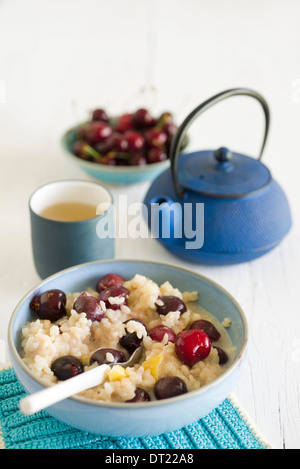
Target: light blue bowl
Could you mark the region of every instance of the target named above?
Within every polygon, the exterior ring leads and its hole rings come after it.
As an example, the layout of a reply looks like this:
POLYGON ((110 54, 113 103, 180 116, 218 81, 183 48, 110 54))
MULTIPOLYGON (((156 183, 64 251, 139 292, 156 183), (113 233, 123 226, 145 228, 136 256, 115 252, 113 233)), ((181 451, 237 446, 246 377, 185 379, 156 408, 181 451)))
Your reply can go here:
POLYGON ((146 261, 124 260, 112 260, 84 264, 65 270, 50 277, 31 290, 20 302, 15 309, 10 320, 8 335, 9 352, 12 364, 18 378, 27 392, 32 393, 39 391, 44 387, 31 373, 19 356, 21 327, 26 321, 35 319, 29 308, 30 300, 35 292, 56 288, 69 292, 84 290, 89 286, 94 287, 98 279, 106 273, 115 272, 129 279, 137 273, 147 276, 160 284, 168 280, 173 286, 185 291, 199 291, 198 303, 222 322, 225 317, 231 318, 232 324, 228 331, 231 340, 236 349, 234 361, 221 377, 198 390, 172 398, 144 403, 102 403, 76 396, 67 399, 46 409, 49 414, 61 421, 82 430, 109 436, 133 437, 165 433, 190 424, 208 414, 228 396, 236 384, 245 361, 248 336, 247 321, 241 308, 228 292, 212 281, 194 272, 175 266, 146 261))
POLYGON ((166 160, 162 162, 150 164, 142 166, 109 166, 104 164, 100 164, 82 159, 72 153, 72 145, 76 139, 76 132, 79 127, 75 127, 64 134, 62 138, 62 145, 66 154, 74 164, 78 166, 90 176, 101 181, 121 185, 125 185, 139 183, 153 180, 170 166, 170 161, 166 160))

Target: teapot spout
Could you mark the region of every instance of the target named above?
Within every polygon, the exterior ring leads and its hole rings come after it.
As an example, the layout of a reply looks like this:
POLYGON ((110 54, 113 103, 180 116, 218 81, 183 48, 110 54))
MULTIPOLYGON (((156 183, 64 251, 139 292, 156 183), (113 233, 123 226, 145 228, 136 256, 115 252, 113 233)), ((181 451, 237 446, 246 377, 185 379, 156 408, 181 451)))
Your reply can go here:
POLYGON ((150 206, 149 223, 152 237, 161 239, 164 243, 174 242, 174 239, 182 239, 183 234, 182 229, 183 224, 182 205, 178 202, 174 202, 169 196, 158 196, 150 200, 150 206))

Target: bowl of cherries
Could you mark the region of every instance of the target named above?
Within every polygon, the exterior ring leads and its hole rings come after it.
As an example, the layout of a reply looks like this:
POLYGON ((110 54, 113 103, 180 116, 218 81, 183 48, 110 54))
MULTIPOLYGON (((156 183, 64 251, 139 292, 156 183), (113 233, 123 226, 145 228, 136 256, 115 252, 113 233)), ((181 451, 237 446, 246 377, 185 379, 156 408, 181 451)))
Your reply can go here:
MULTIPOLYGON (((153 180, 162 172, 169 168, 169 152, 172 139, 177 131, 177 126, 174 121, 173 115, 169 112, 164 112, 156 118, 146 108, 140 108, 133 112, 123 114, 116 117, 109 116, 106 110, 98 108, 93 111, 89 120, 69 130, 63 135, 62 144, 68 156, 89 175, 104 182, 120 184, 129 184, 153 180)), ((187 145, 187 139, 183 144, 182 151, 187 145)))

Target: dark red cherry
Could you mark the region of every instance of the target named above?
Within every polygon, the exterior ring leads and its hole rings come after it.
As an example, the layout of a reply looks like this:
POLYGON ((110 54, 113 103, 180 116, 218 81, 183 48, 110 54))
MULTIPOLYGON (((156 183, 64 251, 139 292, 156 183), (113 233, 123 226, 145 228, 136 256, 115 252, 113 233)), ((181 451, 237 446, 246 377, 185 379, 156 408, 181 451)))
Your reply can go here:
POLYGON ((118 274, 114 273, 109 273, 105 275, 98 281, 98 282, 96 286, 96 291, 99 293, 104 290, 111 287, 121 285, 125 282, 125 278, 122 276, 118 274))
POLYGON ((130 403, 141 402, 147 402, 151 400, 149 395, 144 389, 137 387, 135 391, 135 396, 131 399, 124 402, 130 403))
POLYGON ((158 163, 166 160, 167 159, 167 155, 164 151, 164 150, 158 147, 152 147, 147 153, 147 160, 149 164, 158 163))
POLYGON ((95 109, 92 114, 92 120, 95 121, 99 121, 108 122, 109 119, 107 114, 105 110, 100 108, 101 109, 95 109))
POLYGON ((130 157, 128 161, 130 167, 131 166, 143 166, 147 165, 147 161, 143 153, 141 152, 137 152, 130 156, 130 157))
POLYGON ((167 315, 169 312, 174 311, 179 311, 182 315, 182 313, 186 312, 187 309, 185 303, 179 298, 175 296, 162 296, 164 297, 159 297, 157 301, 156 308, 157 312, 161 315, 167 315))
POLYGON ((126 132, 124 136, 128 143, 128 149, 133 152, 141 150, 144 146, 145 144, 145 140, 143 136, 143 135, 138 132, 131 130, 130 130, 126 132))
POLYGON ((211 341, 217 341, 220 339, 221 335, 214 325, 209 321, 207 320, 202 319, 195 321, 191 324, 190 329, 196 329, 203 330, 208 336, 211 341))
POLYGON ((228 356, 226 352, 222 349, 219 347, 214 346, 213 348, 215 348, 217 350, 219 358, 219 364, 222 365, 226 364, 228 361, 228 356))
POLYGON ((98 300, 93 296, 86 292, 83 292, 74 302, 73 308, 78 314, 85 313, 87 318, 93 321, 100 321, 105 316, 105 312, 102 308, 98 300))
POLYGON ((178 358, 185 364, 191 366, 198 362, 198 361, 203 360, 209 355, 211 348, 211 343, 208 337, 204 331, 196 329, 191 330, 180 332, 177 336, 175 342, 175 352, 178 358))
POLYGON ((120 309, 121 304, 122 305, 126 305, 128 300, 129 294, 130 293, 128 289, 127 289, 121 285, 116 285, 111 287, 104 289, 106 290, 101 291, 98 297, 98 301, 104 301, 106 308, 116 310, 120 309), (112 301, 111 303, 109 300, 111 298, 115 298, 117 297, 125 299, 123 300, 125 301, 118 303, 117 301, 116 303, 112 301))
POLYGON ((133 128, 132 118, 132 114, 131 113, 127 113, 125 114, 124 114, 118 118, 116 126, 116 130, 121 133, 123 133, 133 128))
POLYGON ((126 358, 123 352, 115 349, 109 348, 101 348, 103 349, 99 349, 94 352, 90 359, 90 365, 91 365, 97 361, 98 365, 115 363, 121 363, 126 361, 126 358), (111 354, 113 357, 113 361, 111 361, 107 360, 107 353, 111 354))
POLYGON ((42 319, 47 319, 53 322, 58 320, 66 314, 66 296, 64 292, 60 290, 56 289, 52 289, 45 292, 40 295, 35 295, 32 299, 30 303, 30 308, 37 313, 38 317, 42 319))
POLYGON ((152 128, 147 131, 145 135, 146 144, 149 148, 156 147, 161 147, 166 144, 168 137, 167 133, 162 130, 157 130, 159 129, 152 128))
POLYGON ((112 135, 112 129, 107 123, 99 121, 92 121, 88 126, 86 130, 86 138, 87 142, 93 145, 94 144, 101 142, 103 142, 112 135))
POLYGON ((84 372, 84 368, 80 360, 73 356, 69 355, 67 356, 63 356, 56 359, 51 365, 51 369, 54 374, 59 381, 63 381, 78 375, 84 372))
POLYGON ((184 381, 180 378, 176 376, 172 376, 168 377, 164 377, 160 379, 155 383, 154 390, 155 396, 158 400, 177 396, 188 392, 187 387, 184 381))
POLYGON ((140 129, 146 127, 154 126, 156 122, 156 119, 152 116, 148 110, 144 108, 139 109, 133 113, 132 120, 133 124, 136 129, 140 129))
POLYGON ((159 342, 161 342, 166 334, 168 338, 168 342, 175 342, 176 336, 175 332, 170 328, 167 326, 163 325, 159 325, 154 327, 148 332, 148 334, 152 340, 159 342))
POLYGON ((147 331, 145 324, 140 320, 135 318, 131 318, 124 322, 126 331, 126 334, 120 338, 119 342, 122 347, 123 347, 131 354, 140 346, 143 339, 143 337, 139 338, 136 332, 128 332, 126 328, 126 324, 130 321, 135 321, 141 323, 145 328, 147 331))

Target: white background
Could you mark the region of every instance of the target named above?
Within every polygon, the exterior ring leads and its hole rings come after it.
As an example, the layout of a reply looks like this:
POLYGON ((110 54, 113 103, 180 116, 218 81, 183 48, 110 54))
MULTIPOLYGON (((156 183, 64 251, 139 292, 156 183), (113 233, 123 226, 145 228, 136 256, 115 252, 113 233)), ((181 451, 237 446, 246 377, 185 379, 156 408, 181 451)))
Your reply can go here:
MULTIPOLYGON (((227 267, 190 266, 172 257, 154 240, 117 240, 117 257, 160 260, 190 267, 212 278, 232 293, 245 310, 250 325, 250 347, 247 365, 234 393, 267 441, 275 448, 300 448, 300 379, 299 258, 300 230, 299 226, 300 184, 299 180, 300 76, 300 2, 295 0, 53 0, 0 0, 0 174, 1 266, 0 363, 9 361, 4 347, 8 322, 14 307, 26 292, 39 282, 32 260, 28 206, 29 196, 37 187, 49 181, 68 178, 89 178, 66 159, 60 145, 60 137, 65 130, 79 121, 85 120, 92 109, 99 106, 106 108, 109 113, 116 114, 147 106, 156 114, 167 109, 174 113, 180 123, 193 108, 212 95, 228 88, 244 86, 256 89, 264 95, 271 108, 271 130, 263 160, 287 194, 293 215, 293 228, 281 245, 265 257, 243 265, 227 267)), ((257 103, 247 98, 234 98, 215 107, 195 123, 191 131, 191 149, 217 148, 222 145, 255 157, 259 149, 263 128, 262 114, 257 103)), ((148 183, 124 188, 110 187, 116 200, 120 194, 128 193, 129 201, 142 201, 148 183)))

